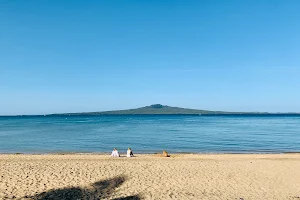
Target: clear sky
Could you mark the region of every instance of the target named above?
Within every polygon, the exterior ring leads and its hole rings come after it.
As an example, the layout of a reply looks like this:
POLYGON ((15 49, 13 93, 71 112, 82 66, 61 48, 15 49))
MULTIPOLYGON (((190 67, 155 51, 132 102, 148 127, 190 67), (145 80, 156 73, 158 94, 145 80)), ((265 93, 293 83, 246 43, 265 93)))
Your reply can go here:
POLYGON ((300 0, 207 0, 110 0, 80 1, 42 0, 22 1, 0 0, 0 115, 27 114, 39 114, 65 112, 94 111, 134 108, 156 103, 173 106, 212 110, 243 111, 300 112, 300 0))

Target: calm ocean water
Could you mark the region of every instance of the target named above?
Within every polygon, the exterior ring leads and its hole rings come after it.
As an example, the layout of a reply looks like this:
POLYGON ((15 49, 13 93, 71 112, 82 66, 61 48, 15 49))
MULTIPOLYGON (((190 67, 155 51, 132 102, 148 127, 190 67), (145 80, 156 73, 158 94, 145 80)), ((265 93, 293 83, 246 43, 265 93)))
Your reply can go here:
POLYGON ((300 152, 300 116, 279 116, 269 115, 267 116, 69 116, 65 117, 59 116, 15 117, 0 117, 0 153, 14 153, 18 152, 27 153, 79 152, 109 152, 115 147, 124 152, 128 147, 132 148, 134 152, 143 153, 151 153, 160 151, 164 149, 170 152, 221 153, 231 152, 232 153, 257 153, 300 152))

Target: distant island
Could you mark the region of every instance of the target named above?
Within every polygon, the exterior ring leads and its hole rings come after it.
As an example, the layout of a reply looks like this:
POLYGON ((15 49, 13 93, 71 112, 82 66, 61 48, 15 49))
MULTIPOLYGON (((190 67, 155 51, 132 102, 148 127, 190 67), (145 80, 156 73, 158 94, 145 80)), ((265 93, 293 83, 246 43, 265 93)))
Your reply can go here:
POLYGON ((59 113, 39 115, 12 115, 10 116, 0 115, 0 117, 7 117, 30 116, 76 116, 85 115, 90 116, 113 115, 212 115, 210 116, 217 115, 248 115, 252 116, 259 115, 267 115, 290 116, 300 116, 300 112, 289 112, 284 113, 278 112, 274 113, 266 112, 235 112, 219 111, 215 111, 195 109, 175 107, 159 104, 155 104, 147 106, 138 108, 131 109, 117 110, 108 111, 90 112, 63 113, 59 113))
POLYGON ((154 104, 152 105, 139 108, 123 110, 108 111, 98 112, 88 112, 74 113, 52 114, 50 115, 235 115, 252 114, 256 115, 279 114, 300 114, 298 113, 279 113, 257 112, 232 112, 216 111, 202 110, 185 108, 166 106, 168 105, 154 104))

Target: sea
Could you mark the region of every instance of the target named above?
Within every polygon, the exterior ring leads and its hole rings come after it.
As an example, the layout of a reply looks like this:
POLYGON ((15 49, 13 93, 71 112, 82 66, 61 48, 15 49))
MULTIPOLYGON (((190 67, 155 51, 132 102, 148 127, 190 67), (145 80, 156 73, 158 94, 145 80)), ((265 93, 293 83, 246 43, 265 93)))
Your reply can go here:
POLYGON ((281 153, 300 152, 300 115, 135 115, 97 116, 79 115, 77 116, 18 116, 0 117, 0 153, 14 153, 37 154, 60 153, 108 153, 115 147, 121 152, 125 152, 129 146, 136 153, 155 153, 164 150, 172 153, 281 153))

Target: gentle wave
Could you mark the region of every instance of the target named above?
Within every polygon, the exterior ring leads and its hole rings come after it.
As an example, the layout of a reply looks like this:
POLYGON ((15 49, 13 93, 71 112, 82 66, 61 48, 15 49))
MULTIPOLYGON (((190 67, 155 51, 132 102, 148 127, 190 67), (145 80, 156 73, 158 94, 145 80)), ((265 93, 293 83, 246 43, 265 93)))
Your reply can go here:
POLYGON ((13 153, 17 152, 30 153, 75 152, 108 152, 115 147, 123 151, 130 147, 136 152, 143 153, 151 153, 160 151, 164 149, 170 152, 221 153, 269 153, 292 152, 300 152, 300 117, 291 115, 285 116, 243 116, 238 116, 67 116, 46 117, 42 116, 26 117, 0 117, 0 152, 5 153, 13 153))

